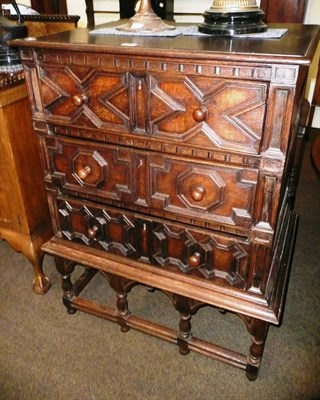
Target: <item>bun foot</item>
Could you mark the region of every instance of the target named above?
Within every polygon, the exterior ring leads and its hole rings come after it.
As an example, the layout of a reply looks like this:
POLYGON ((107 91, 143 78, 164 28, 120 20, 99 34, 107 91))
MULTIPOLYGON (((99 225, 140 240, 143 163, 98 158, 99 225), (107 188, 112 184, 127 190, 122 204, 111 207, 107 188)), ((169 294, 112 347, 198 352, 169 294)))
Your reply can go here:
POLYGON ((259 372, 259 368, 249 364, 246 367, 246 375, 249 381, 255 381, 257 378, 259 372))
POLYGON ((33 290, 36 294, 41 295, 43 295, 48 292, 48 291, 51 286, 51 282, 49 278, 47 276, 43 275, 36 275, 33 281, 33 290))

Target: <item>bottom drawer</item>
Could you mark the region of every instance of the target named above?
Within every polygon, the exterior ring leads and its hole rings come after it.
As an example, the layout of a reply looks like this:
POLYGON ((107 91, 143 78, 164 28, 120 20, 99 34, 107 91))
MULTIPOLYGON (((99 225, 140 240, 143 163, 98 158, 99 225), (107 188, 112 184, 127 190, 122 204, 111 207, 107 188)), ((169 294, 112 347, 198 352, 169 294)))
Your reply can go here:
POLYGON ((183 224, 178 224, 112 207, 105 206, 87 201, 63 197, 54 198, 54 204, 57 223, 56 234, 63 239, 71 241, 150 264, 192 275, 209 280, 223 280, 229 284, 245 290, 248 270, 249 256, 249 243, 248 239, 220 233, 203 229, 196 229, 183 224))

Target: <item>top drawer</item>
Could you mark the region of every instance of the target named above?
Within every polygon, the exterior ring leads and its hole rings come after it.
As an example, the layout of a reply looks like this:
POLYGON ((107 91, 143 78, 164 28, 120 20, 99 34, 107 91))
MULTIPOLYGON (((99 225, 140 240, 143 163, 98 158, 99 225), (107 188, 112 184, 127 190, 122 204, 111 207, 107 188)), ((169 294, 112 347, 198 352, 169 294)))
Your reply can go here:
POLYGON ((85 130, 100 130, 95 139, 108 141, 108 136, 146 138, 163 143, 169 143, 199 149, 235 151, 247 154, 259 154, 265 116, 268 82, 197 75, 180 74, 169 72, 107 70, 76 65, 60 67, 44 64, 39 68, 40 90, 45 120, 55 125, 72 127, 68 134, 80 136, 89 135, 85 130))

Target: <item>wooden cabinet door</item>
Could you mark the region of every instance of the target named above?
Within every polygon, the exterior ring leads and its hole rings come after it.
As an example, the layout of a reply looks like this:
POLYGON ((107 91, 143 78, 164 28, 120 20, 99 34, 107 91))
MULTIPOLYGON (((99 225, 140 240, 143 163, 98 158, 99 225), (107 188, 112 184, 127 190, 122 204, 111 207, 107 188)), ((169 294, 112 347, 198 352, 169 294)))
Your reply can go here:
POLYGON ((67 14, 67 9, 66 0, 50 0, 46 1, 40 0, 31 0, 31 4, 32 8, 39 12, 41 14, 67 14))
POLYGON ((305 10, 307 4, 306 0, 261 0, 261 8, 265 13, 265 21, 268 23, 278 22, 293 23, 302 23, 304 18, 305 10))

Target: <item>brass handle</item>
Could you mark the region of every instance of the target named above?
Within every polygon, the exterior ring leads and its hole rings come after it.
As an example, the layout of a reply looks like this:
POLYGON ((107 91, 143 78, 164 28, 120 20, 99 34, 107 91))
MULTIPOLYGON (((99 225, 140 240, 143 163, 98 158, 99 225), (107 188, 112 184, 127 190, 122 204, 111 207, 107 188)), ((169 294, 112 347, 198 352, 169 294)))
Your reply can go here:
POLYGON ((205 192, 205 189, 203 187, 199 186, 200 187, 197 187, 193 190, 191 195, 193 200, 197 202, 199 202, 203 200, 205 192))
POLYGON ((190 256, 188 262, 189 260, 189 265, 192 267, 199 267, 199 266, 201 262, 201 254, 197 252, 194 253, 194 254, 190 256))
POLYGON ((207 115, 207 110, 204 108, 201 108, 194 110, 193 115, 194 120, 197 122, 202 122, 206 119, 207 115))
POLYGON ((80 169, 77 173, 77 174, 81 180, 85 180, 91 172, 91 168, 88 166, 83 167, 85 168, 80 169))
POLYGON ((88 232, 88 236, 90 239, 94 239, 95 238, 97 234, 98 228, 97 226, 93 226, 93 227, 88 229, 87 234, 88 232))
POLYGON ((78 107, 79 107, 86 103, 88 99, 88 97, 84 94, 76 94, 78 95, 74 95, 72 101, 73 99, 73 104, 78 107))

